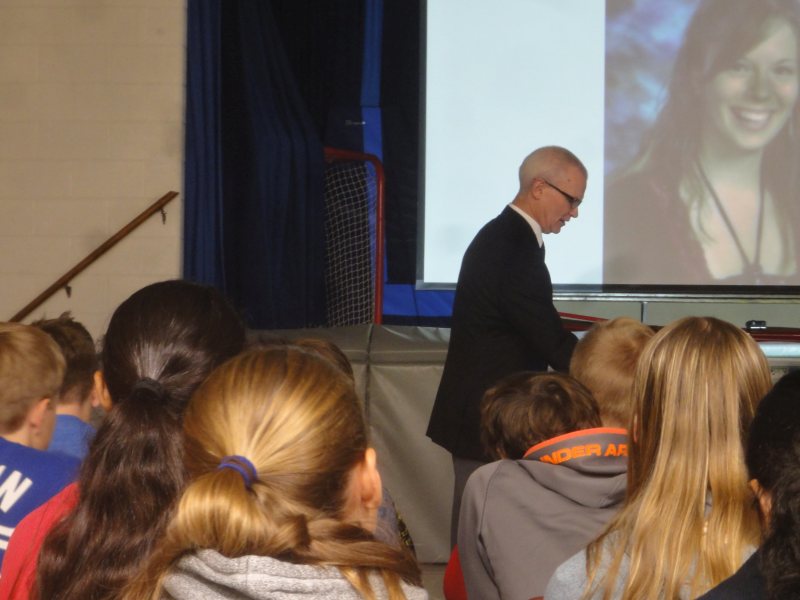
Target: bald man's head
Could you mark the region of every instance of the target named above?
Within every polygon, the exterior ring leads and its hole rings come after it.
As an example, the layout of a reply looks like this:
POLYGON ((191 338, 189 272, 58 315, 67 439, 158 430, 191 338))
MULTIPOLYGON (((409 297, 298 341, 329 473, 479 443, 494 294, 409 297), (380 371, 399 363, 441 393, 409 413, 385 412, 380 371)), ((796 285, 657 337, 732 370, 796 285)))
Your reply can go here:
POLYGON ((581 161, 569 150, 556 146, 547 146, 536 150, 526 157, 519 169, 520 189, 513 202, 515 206, 534 219, 540 226, 542 233, 559 233, 565 224, 579 215, 578 207, 582 203, 587 181, 587 170, 581 161))
POLYGON ((578 157, 565 148, 558 146, 545 146, 531 152, 523 161, 519 169, 520 194, 525 193, 535 178, 541 178, 550 181, 557 181, 561 178, 561 174, 566 167, 575 167, 587 179, 588 171, 578 157))

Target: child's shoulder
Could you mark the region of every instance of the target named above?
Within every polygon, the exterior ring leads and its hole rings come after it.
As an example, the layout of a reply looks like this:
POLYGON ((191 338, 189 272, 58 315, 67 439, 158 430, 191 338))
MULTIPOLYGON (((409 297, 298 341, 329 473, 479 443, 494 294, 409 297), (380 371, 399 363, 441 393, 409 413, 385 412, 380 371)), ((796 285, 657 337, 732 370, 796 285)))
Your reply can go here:
POLYGON ((0 467, 5 467, 0 474, 0 479, 10 476, 13 472, 18 472, 25 476, 30 477, 41 473, 63 481, 72 481, 77 474, 80 464, 80 460, 65 454, 40 450, 0 438, 0 467))

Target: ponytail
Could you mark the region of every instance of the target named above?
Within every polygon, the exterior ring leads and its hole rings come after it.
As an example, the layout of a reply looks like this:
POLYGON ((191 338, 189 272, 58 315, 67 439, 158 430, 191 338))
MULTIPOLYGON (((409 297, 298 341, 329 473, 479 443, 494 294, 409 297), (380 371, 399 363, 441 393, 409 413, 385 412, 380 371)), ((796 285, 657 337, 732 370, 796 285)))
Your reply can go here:
POLYGON ((166 575, 182 556, 197 549, 211 549, 227 557, 264 556, 299 564, 337 567, 350 584, 367 599, 376 598, 370 581, 382 580, 391 600, 405 599, 401 582, 419 586, 422 582, 418 565, 409 551, 384 544, 352 519, 346 507, 350 474, 367 452, 366 425, 352 384, 327 361, 296 348, 288 347, 248 352, 224 364, 193 396, 184 418, 185 460, 192 482, 186 487, 164 536, 147 565, 126 588, 123 599, 159 598, 166 575))
POLYGON ((91 445, 78 479, 79 499, 77 507, 50 532, 40 553, 37 572, 38 598, 49 600, 109 600, 117 596, 150 553, 153 543, 162 537, 174 503, 185 481, 181 425, 182 413, 192 393, 215 367, 240 351, 245 343, 244 325, 222 294, 210 287, 177 280, 156 283, 139 290, 122 303, 113 314, 103 341, 102 360, 103 374, 114 405, 91 445))
POLYGON ((149 554, 153 542, 165 529, 173 501, 180 491, 184 480, 179 412, 165 404, 163 393, 144 385, 134 387, 129 397, 114 407, 95 436, 78 481, 80 500, 77 508, 52 530, 45 541, 39 560, 37 576, 39 598, 51 600, 60 599, 113 598, 137 568, 141 559, 149 554))
POLYGON ((387 545, 359 526, 317 514, 315 518, 294 510, 303 510, 268 490, 263 484, 256 483, 250 491, 244 484, 241 475, 233 470, 214 470, 198 478, 185 489, 161 544, 143 570, 127 588, 121 598, 126 600, 157 599, 161 597, 162 582, 172 566, 191 549, 212 548, 224 556, 234 557, 247 555, 276 557, 301 564, 338 567, 346 579, 367 599, 376 598, 368 579, 371 572, 381 578, 389 594, 389 600, 405 600, 400 581, 421 587, 421 574, 415 559, 408 549, 387 545))

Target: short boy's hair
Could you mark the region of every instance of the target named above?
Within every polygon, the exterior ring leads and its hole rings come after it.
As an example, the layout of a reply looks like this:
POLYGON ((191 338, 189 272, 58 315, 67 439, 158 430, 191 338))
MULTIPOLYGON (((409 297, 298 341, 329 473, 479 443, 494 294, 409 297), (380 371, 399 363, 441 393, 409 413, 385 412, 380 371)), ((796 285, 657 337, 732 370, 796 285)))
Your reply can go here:
POLYGON ((338 345, 331 341, 320 338, 301 338, 292 341, 290 344, 315 353, 321 356, 330 362, 353 382, 355 381, 355 377, 352 365, 346 354, 338 345))
POLYGON ((58 345, 66 361, 66 370, 59 393, 59 401, 63 400, 73 391, 72 397, 79 402, 87 398, 94 385, 94 375, 98 368, 99 362, 93 338, 87 329, 79 322, 75 321, 69 312, 65 312, 60 317, 53 319, 44 319, 33 322, 31 325, 40 329, 49 335, 58 345))
POLYGON ((65 360, 54 340, 42 331, 31 326, 17 323, 0 323, 0 433, 9 433, 19 429, 32 405, 41 399, 54 397, 60 389, 65 370, 65 360))
POLYGON ((355 374, 350 360, 341 348, 335 343, 327 339, 308 337, 294 339, 286 337, 276 336, 268 334, 256 334, 250 337, 247 348, 258 348, 263 349, 277 347, 293 346, 315 354, 328 361, 351 380, 355 383, 355 374))
POLYGON ((481 436, 485 451, 495 459, 504 458, 517 459, 522 458, 529 448, 548 439, 574 431, 601 426, 600 414, 596 403, 588 390, 576 380, 566 374, 550 373, 520 372, 504 378, 484 394, 481 406, 481 436))
POLYGON ((596 400, 604 424, 628 427, 631 417, 632 407, 631 392, 636 364, 645 345, 655 333, 651 328, 631 318, 623 317, 596 324, 581 338, 576 346, 571 359, 569 373, 588 388, 596 400))

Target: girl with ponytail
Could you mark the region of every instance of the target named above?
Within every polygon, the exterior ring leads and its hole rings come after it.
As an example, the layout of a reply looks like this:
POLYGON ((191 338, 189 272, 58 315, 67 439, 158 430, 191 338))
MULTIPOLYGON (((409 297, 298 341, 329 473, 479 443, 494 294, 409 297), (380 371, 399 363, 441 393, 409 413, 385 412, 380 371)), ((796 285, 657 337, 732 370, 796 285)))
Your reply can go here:
POLYGON ((111 411, 95 436, 77 482, 34 512, 17 527, 8 549, 0 583, 0 598, 99 600, 115 598, 149 552, 154 541, 161 537, 174 502, 185 482, 181 433, 181 417, 190 396, 212 369, 240 351, 245 343, 243 323, 221 294, 212 288, 181 281, 166 281, 147 286, 123 302, 114 312, 103 340, 102 372, 107 389, 104 405, 111 411))
POLYGON ((123 597, 128 600, 159 599, 231 598, 274 599, 306 597, 319 598, 413 600, 427 598, 415 560, 407 551, 376 541, 372 533, 382 492, 374 450, 368 445, 366 424, 352 384, 342 372, 315 352, 291 346, 252 350, 235 358, 216 370, 194 395, 184 416, 185 463, 190 483, 182 495, 165 533, 144 569, 132 581, 123 597))

